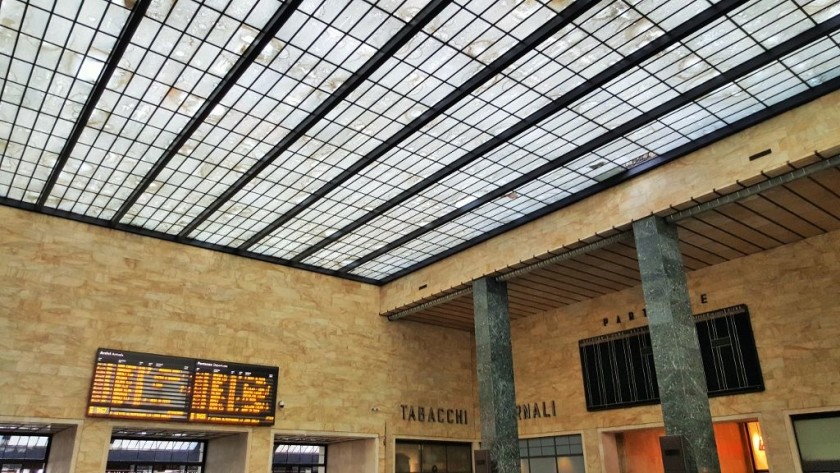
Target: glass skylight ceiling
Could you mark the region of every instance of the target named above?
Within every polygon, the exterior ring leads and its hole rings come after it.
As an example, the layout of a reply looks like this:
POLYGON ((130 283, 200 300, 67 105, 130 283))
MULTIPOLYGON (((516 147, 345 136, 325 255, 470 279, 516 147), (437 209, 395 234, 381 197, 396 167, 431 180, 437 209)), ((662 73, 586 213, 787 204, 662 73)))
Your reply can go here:
POLYGON ((703 139, 737 129, 740 120, 769 117, 778 107, 835 90, 840 82, 840 1, 816 0, 693 1, 671 0, 611 1, 434 1, 218 0, 32 1, 4 0, 0 8, 0 197, 4 203, 358 279, 384 281, 436 259, 486 233, 624 178, 633 167, 656 165, 703 139), (132 11, 147 8, 133 34, 125 34, 132 11))

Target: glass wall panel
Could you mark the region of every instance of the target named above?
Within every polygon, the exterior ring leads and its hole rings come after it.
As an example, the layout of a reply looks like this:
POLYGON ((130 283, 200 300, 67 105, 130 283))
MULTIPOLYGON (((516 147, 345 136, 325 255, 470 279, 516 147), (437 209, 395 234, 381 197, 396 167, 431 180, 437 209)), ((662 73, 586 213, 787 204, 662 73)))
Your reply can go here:
POLYGON ((838 439, 840 439, 840 412, 825 413, 794 416, 792 419, 801 461, 802 471, 806 473, 840 472, 840 448, 838 448, 838 439))
POLYGON ((424 442, 420 441, 400 441, 396 443, 395 460, 395 473, 472 473, 472 445, 467 443, 424 442))
POLYGON ((442 444, 428 444, 423 445, 422 454, 422 473, 443 473, 446 469, 446 445, 442 444))
POLYGON ((557 457, 557 473, 584 473, 585 471, 583 455, 571 456, 557 457))
POLYGON ((186 440, 113 438, 109 451, 106 473, 198 473, 202 472, 206 444, 204 441, 186 440))
POLYGON ((539 458, 530 458, 530 473, 557 473, 556 468, 556 463, 554 457, 543 457, 539 458))
POLYGON ((396 446, 395 471, 397 473, 416 473, 420 472, 420 466, 421 462, 420 458, 421 452, 421 444, 397 443, 396 446))
POLYGON ((29 435, 0 434, 0 472, 5 473, 36 473, 43 472, 46 467, 46 454, 49 443, 49 436, 29 435))
POLYGON ((448 445, 447 448, 447 473, 470 473, 472 470, 472 454, 470 446, 448 445))
POLYGON ((582 440, 580 434, 520 440, 519 445, 522 469, 522 473, 585 473, 583 457, 582 440))
POLYGON ((326 473, 326 463, 327 447, 322 445, 288 444, 276 443, 273 459, 272 473, 326 473))

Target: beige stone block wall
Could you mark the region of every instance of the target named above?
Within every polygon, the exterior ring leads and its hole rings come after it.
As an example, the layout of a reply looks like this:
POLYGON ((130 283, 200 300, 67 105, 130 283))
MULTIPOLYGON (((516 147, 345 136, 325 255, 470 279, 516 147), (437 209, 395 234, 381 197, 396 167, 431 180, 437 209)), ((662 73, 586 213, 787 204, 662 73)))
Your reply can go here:
POLYGON ((385 311, 404 305, 539 255, 562 247, 649 215, 689 201, 697 197, 778 168, 786 163, 812 156, 815 150, 823 151, 840 145, 840 91, 824 97, 751 128, 561 210, 480 244, 393 282, 383 287, 380 311, 385 311), (749 161, 749 155, 771 148, 772 154, 754 161, 749 161))
MULTIPOLYGON (((789 413, 805 410, 840 409, 840 370, 840 290, 840 232, 833 232, 793 244, 689 273, 688 278, 693 310, 699 313, 744 303, 749 309, 766 388, 764 392, 712 398, 710 402, 713 417, 727 420, 756 418, 761 422, 771 468, 778 472, 797 472, 791 444, 792 433, 785 423, 789 413), (708 303, 701 304, 700 294, 707 294, 708 303)), ((520 421, 520 435, 529 437, 570 432, 583 432, 588 472, 602 472, 598 430, 641 425, 662 425, 660 406, 646 406, 595 412, 586 411, 577 341, 581 339, 615 332, 647 324, 641 315, 644 304, 641 289, 637 287, 512 322, 513 351, 518 402, 556 400, 558 413, 557 417, 520 421), (634 321, 627 320, 629 310, 637 314, 634 321), (601 324, 604 317, 611 318, 608 327, 601 324), (621 325, 614 322, 617 315, 622 317, 621 325)))
POLYGON ((249 471, 249 444, 247 434, 242 433, 209 440, 207 446, 205 470, 206 473, 245 473, 249 471))
MULTIPOLYGON (((7 420, 34 418, 81 421, 76 472, 103 472, 112 427, 149 425, 141 422, 91 419, 84 417, 97 347, 280 366, 278 397, 287 407, 278 411, 275 430, 434 438, 475 438, 477 421, 472 336, 468 333, 412 323, 391 323, 379 316, 377 287, 0 206, 0 331, 5 339, 0 348, 0 418, 7 420), (448 407, 469 410, 470 422, 466 425, 402 421, 400 404, 448 407)), ((267 472, 272 428, 243 429, 249 436, 249 472, 267 472)), ((170 423, 157 427, 226 430, 231 428, 170 423)), ((385 448, 379 449, 379 470, 384 472, 385 448)))
POLYGON ((331 473, 352 473, 370 471, 374 471, 375 465, 375 439, 363 439, 337 443, 330 445, 328 449, 327 462, 327 470, 331 473))

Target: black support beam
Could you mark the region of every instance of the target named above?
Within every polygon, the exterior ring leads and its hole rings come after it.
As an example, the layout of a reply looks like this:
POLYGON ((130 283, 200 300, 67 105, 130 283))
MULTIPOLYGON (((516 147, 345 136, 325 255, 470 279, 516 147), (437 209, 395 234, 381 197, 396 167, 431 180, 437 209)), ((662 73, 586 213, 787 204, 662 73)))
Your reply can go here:
POLYGON ((257 58, 302 2, 302 0, 287 0, 278 9, 266 25, 258 34, 245 52, 235 63, 208 98, 179 134, 170 144, 159 159, 123 203, 111 220, 111 225, 116 226, 138 199, 157 178, 162 171, 206 119, 215 107, 224 97, 257 58))
POLYGON ((99 100, 106 89, 109 82, 138 27, 152 1, 148 0, 141 0, 134 5, 129 16, 118 37, 115 45, 108 57, 105 64, 72 129, 42 190, 36 203, 36 208, 39 210, 43 208, 80 137, 99 100))
MULTIPOLYGON (((405 25, 380 49, 328 98, 303 120, 264 156, 241 176, 214 201, 207 207, 179 233, 179 237, 185 238, 236 194, 246 186, 308 131, 328 114, 419 32, 451 2, 451 0, 432 0, 405 25)), ((298 205, 301 211, 307 206, 311 196, 298 205)), ((244 245, 240 249, 248 248, 244 245)))
POLYGON ((580 99, 596 91, 614 79, 626 73, 681 40, 699 31, 746 2, 742 0, 724 0, 714 5, 677 27, 652 41, 601 72, 530 115, 501 133, 379 206, 367 214, 330 235, 297 255, 293 260, 301 261, 340 239, 440 181, 451 174, 529 130, 544 120, 565 109, 580 99))
MULTIPOLYGON (((497 188, 472 202, 449 213, 410 233, 343 267, 340 271, 349 271, 390 251, 425 233, 434 229, 512 191, 517 188, 599 148, 621 137, 693 102, 719 88, 750 74, 795 51, 840 29, 840 14, 812 28, 697 86, 675 98, 595 138, 573 150, 497 188)), ((687 154, 683 149, 698 149, 693 144, 701 141, 706 143, 705 137, 677 148, 679 155, 687 154)), ((736 124, 732 124, 715 132, 712 136, 729 136, 736 124)), ((603 190, 597 185, 586 190, 586 195, 591 195, 590 189, 603 190)), ((619 175, 628 178, 636 173, 623 173, 619 175)), ((812 100, 810 91, 805 93, 804 97, 812 100)), ((675 155, 674 150, 667 155, 675 155)), ((664 162, 660 157, 656 162, 664 162)))
POLYGON ((240 246, 240 249, 248 249, 287 223, 319 200, 323 198, 368 166, 375 162, 408 138, 438 117, 461 100, 468 96, 487 82, 530 52, 537 46, 570 24, 600 2, 592 0, 578 0, 487 66, 407 125, 330 181, 280 217, 265 227, 240 246))

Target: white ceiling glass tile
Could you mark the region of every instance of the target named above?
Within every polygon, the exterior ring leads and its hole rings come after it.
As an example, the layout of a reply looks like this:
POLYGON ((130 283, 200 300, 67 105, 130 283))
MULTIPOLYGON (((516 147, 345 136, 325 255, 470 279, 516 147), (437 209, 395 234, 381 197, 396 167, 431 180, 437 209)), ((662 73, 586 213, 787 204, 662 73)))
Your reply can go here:
POLYGON ((808 2, 804 2, 803 10, 817 22, 822 22, 827 20, 834 16, 840 14, 840 1, 834 0, 813 0, 808 2))
MULTIPOLYGON (((81 2, 69 0, 58 4, 34 4, 13 0, 0 2, 0 196, 31 203, 37 202, 46 182, 97 79, 129 14, 123 6, 99 0, 81 2)), ((47 205, 55 206, 59 200, 53 197, 48 200, 47 205)), ((77 185, 74 194, 85 187, 77 185)), ((91 166, 85 166, 83 171, 91 171, 91 166)))
MULTIPOLYGON (((595 181, 578 171, 565 167, 561 167, 544 175, 540 180, 551 184, 557 187, 560 191, 572 194, 595 183, 595 181)), ((584 157, 579 159, 585 160, 588 158, 584 157)))
MULTIPOLYGON (((487 130, 493 135, 497 135, 516 122, 516 118, 527 116, 550 101, 548 96, 531 92, 528 87, 521 83, 521 79, 535 73, 535 62, 544 67, 548 63, 560 66, 557 58, 570 52, 576 56, 575 46, 585 49, 587 45, 582 43, 587 36, 579 34, 580 30, 568 27, 563 35, 558 35, 537 48, 542 57, 536 54, 519 61, 454 108, 447 116, 487 130), (544 51, 551 51, 552 57, 547 56, 544 51)), ((643 17, 622 2, 604 2, 594 13, 580 22, 583 29, 601 37, 589 36, 598 44, 610 43, 612 48, 621 49, 617 44, 620 38, 634 40, 640 37, 648 38, 645 42, 656 37, 659 33, 650 33, 651 28, 643 17)), ((603 108, 611 110, 598 115, 607 124, 618 116, 632 112, 629 108, 615 99, 613 104, 604 103, 603 108)), ((590 57, 580 59, 579 69, 585 69, 592 65, 589 74, 593 75, 607 66, 610 60, 600 56, 597 62, 590 57)), ((486 165, 485 174, 494 176, 496 183, 503 180, 500 174, 492 169, 494 165, 492 160, 481 159, 477 162, 479 166, 486 165)), ((442 134, 447 124, 443 122, 429 129, 431 133, 442 134)), ((575 85, 583 82, 583 78, 571 72, 566 77, 575 80, 575 85)), ((511 179, 525 171, 509 172, 505 176, 511 179)), ((556 74, 563 67, 553 67, 548 69, 556 74)), ((568 82, 554 84, 554 88, 562 86, 570 86, 568 82)))
POLYGON ((816 86, 836 76, 839 67, 837 54, 838 50, 838 41, 840 35, 835 34, 832 39, 828 39, 817 42, 785 58, 782 62, 794 73, 807 82, 808 86, 816 86))
MULTIPOLYGON (((390 252, 366 263, 353 270, 353 274, 365 274, 370 271, 383 271, 392 273, 406 268, 445 250, 464 242, 468 239, 486 232, 504 224, 506 219, 510 221, 520 214, 492 201, 480 208, 478 213, 465 215, 433 231, 427 233, 397 249, 402 251, 399 258, 394 258, 390 252), (499 215, 499 219, 487 216, 491 214, 499 215)), ((503 200, 511 201, 506 196, 503 200)))
POLYGON ((520 187, 516 190, 517 194, 523 195, 536 200, 544 204, 550 204, 570 195, 567 191, 562 191, 557 187, 551 183, 547 183, 541 180, 534 180, 520 187))
POLYGON ((710 6, 710 2, 685 2, 679 3, 675 2, 665 3, 659 2, 655 0, 637 2, 633 7, 662 29, 667 30, 673 29, 701 12, 710 6))
MULTIPOLYGON (((369 4, 363 3, 344 4, 338 11, 321 1, 307 1, 294 13, 256 62, 252 64, 208 119, 209 129, 203 143, 223 149, 211 160, 192 154, 193 149, 181 150, 189 154, 189 159, 199 161, 203 167, 214 169, 219 177, 207 191, 189 193, 185 202, 191 213, 197 214, 234 182, 259 159, 266 155, 283 137, 337 89, 402 25, 402 21, 369 4)), ((311 158, 324 153, 324 143, 307 137, 298 141, 281 162, 285 164, 284 175, 295 173, 306 176, 310 183, 299 190, 318 188, 315 184, 335 174, 311 158)), ((182 229, 189 216, 181 212, 173 212, 167 217, 174 232, 182 229)), ((256 209, 248 209, 250 203, 243 201, 227 208, 256 214, 256 209)), ((338 160, 351 154, 347 150, 332 147, 337 152, 329 159, 338 160)))
POLYGON ((732 16, 735 23, 748 35, 766 48, 774 46, 814 25, 797 3, 786 0, 762 0, 752 3, 732 16))

